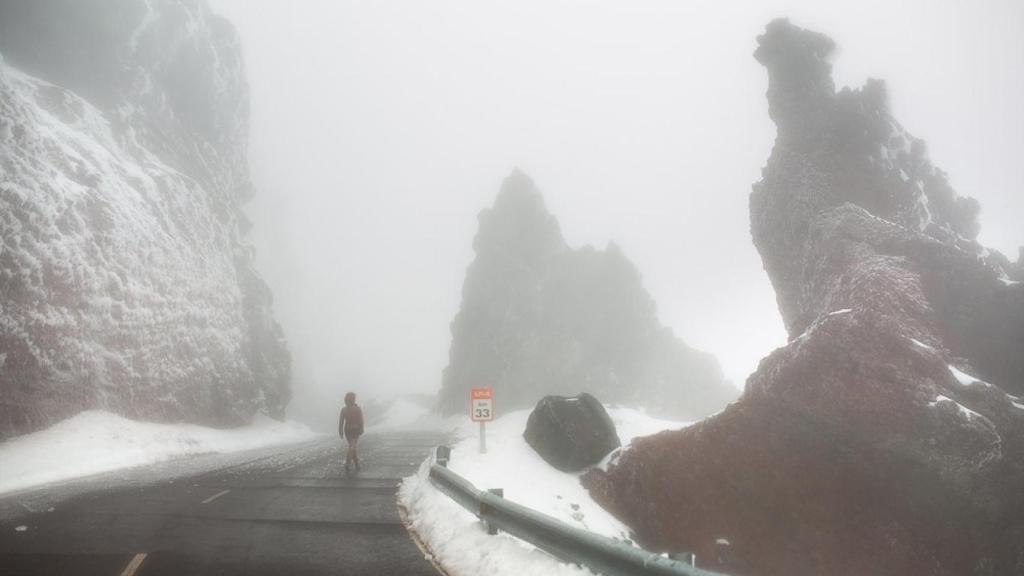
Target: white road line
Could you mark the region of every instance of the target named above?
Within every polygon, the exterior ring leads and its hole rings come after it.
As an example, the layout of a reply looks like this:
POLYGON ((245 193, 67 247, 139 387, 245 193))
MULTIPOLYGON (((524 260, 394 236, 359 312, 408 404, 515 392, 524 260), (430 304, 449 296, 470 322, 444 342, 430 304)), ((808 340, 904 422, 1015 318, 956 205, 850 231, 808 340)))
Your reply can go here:
POLYGON ((148 553, 137 553, 132 559, 121 573, 121 576, 134 576, 144 561, 148 553))
POLYGON ((207 504, 220 497, 230 492, 232 490, 224 490, 206 499, 201 502, 203 504, 207 504))

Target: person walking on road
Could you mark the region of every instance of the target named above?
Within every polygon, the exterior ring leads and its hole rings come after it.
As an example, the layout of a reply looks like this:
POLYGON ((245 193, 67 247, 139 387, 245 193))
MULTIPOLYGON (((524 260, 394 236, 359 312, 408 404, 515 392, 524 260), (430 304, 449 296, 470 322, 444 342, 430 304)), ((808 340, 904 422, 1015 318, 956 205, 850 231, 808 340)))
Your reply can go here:
POLYGON ((357 472, 361 469, 358 456, 358 440, 364 430, 364 423, 362 410, 356 403, 356 395, 352 392, 348 392, 344 399, 345 406, 341 410, 339 421, 339 435, 345 439, 348 443, 345 462, 345 472, 348 474, 353 463, 357 472))

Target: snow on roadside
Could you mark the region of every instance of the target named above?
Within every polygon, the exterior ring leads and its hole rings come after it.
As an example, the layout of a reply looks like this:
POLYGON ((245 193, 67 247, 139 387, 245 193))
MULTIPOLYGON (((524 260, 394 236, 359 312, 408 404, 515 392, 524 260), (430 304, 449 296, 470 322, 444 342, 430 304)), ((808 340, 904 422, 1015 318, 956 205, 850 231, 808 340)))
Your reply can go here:
MULTIPOLYGON (((580 473, 565 473, 552 468, 526 443, 522 436, 530 410, 510 413, 487 425, 487 454, 479 454, 478 425, 466 421, 457 431, 457 440, 452 447, 450 469, 465 477, 480 489, 503 488, 506 498, 575 526, 609 537, 627 541, 630 530, 592 500, 579 481, 580 473)), ((435 560, 452 576, 467 576, 485 573, 494 576, 590 574, 587 570, 564 564, 534 547, 508 535, 489 536, 474 516, 432 486, 428 477, 431 460, 427 459, 415 475, 403 480, 398 499, 405 508, 408 522, 433 555, 435 560)), ((684 427, 686 423, 653 419, 632 409, 610 408, 609 413, 625 447, 635 437, 684 427)))
POLYGON ((231 452, 310 440, 318 436, 306 426, 292 422, 279 422, 259 414, 250 425, 233 429, 216 429, 188 424, 165 424, 135 421, 104 411, 96 410, 81 413, 41 431, 13 438, 0 444, 0 493, 8 492, 65 480, 192 455, 231 452))

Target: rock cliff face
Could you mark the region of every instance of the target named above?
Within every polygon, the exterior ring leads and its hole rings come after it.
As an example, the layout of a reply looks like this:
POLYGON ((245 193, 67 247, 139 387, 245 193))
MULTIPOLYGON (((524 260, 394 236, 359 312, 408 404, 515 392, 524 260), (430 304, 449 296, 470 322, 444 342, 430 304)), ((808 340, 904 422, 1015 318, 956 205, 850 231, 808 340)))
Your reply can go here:
POLYGON ((232 425, 246 421, 257 410, 280 416, 289 396, 290 357, 280 329, 272 317, 270 292, 253 268, 253 253, 244 236, 249 226, 240 208, 251 193, 247 160, 248 93, 238 41, 230 25, 198 0, 128 0, 100 5, 69 0, 17 1, 0 3, 0 405, 0 438, 37 429, 83 409, 101 407, 135 417, 232 425))
POLYGON ((776 145, 750 200, 752 235, 778 296, 779 305, 791 341, 763 360, 739 400, 720 414, 690 428, 637 440, 606 473, 593 472, 584 480, 594 495, 633 527, 642 541, 658 548, 692 550, 708 564, 743 574, 1007 574, 1024 572, 1024 402, 1019 396, 1024 389, 1024 286, 1015 280, 1020 266, 976 243, 978 203, 955 194, 942 172, 929 164, 922 143, 908 135, 890 115, 882 82, 872 81, 860 90, 835 91, 830 77, 832 40, 781 20, 770 23, 754 55, 769 73, 769 111, 779 130, 776 145), (726 541, 729 553, 717 562, 726 541))
POLYGON ((526 175, 516 172, 506 180, 493 208, 481 213, 479 230, 474 242, 476 257, 466 273, 461 308, 453 322, 449 364, 442 374, 441 410, 452 413, 468 410, 469 389, 476 386, 494 386, 498 406, 503 410, 531 407, 546 394, 571 395, 590 392, 603 401, 646 407, 655 413, 687 418, 702 417, 724 406, 736 393, 723 379, 718 363, 712 356, 689 348, 657 320, 654 303, 643 287, 639 272, 613 243, 604 252, 592 248, 570 249, 563 239, 556 219, 547 211, 540 194, 526 175))

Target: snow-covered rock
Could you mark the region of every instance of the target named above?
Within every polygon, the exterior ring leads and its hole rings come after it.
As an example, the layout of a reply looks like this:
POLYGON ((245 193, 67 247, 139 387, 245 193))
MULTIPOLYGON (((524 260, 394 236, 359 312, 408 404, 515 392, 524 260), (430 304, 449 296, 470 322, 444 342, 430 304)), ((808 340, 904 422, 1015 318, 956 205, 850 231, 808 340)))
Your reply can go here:
POLYGON ((240 205, 251 195, 247 159, 247 90, 240 49, 232 28, 199 0, 131 0, 100 5, 67 0, 0 4, 0 213, 0 438, 37 429, 85 409, 99 408, 134 417, 228 425, 245 423, 259 410, 279 417, 287 401, 290 358, 280 329, 270 314, 270 292, 253 268, 253 253, 245 238, 248 225, 240 205))
POLYGON ((634 529, 644 544, 659 549, 696 551, 697 557, 716 562, 718 539, 729 540, 729 558, 715 568, 737 574, 936 575, 1020 573, 1024 549, 1024 418, 1015 395, 1024 389, 1024 286, 1004 283, 1005 261, 975 242, 977 203, 957 196, 923 154, 923 144, 906 135, 889 113, 882 82, 872 81, 863 89, 834 91, 829 58, 835 45, 826 37, 780 20, 770 23, 755 55, 769 71, 769 110, 779 129, 774 149, 750 202, 752 235, 777 293, 780 311, 791 336, 790 342, 765 358, 747 382, 744 396, 719 414, 684 430, 640 439, 604 472, 594 471, 585 479, 594 496, 634 529))
POLYGON ((849 303, 831 298, 839 293, 834 285, 847 261, 863 256, 839 245, 838 236, 854 236, 858 245, 870 244, 879 255, 911 260, 927 294, 935 319, 951 354, 970 359, 981 378, 1024 393, 1024 355, 1019 352, 1024 337, 1024 287, 1012 283, 1024 261, 1014 264, 1004 255, 977 243, 979 203, 972 198, 956 194, 943 171, 929 161, 926 144, 908 133, 890 113, 886 86, 881 80, 869 80, 863 88, 835 90, 829 60, 835 47, 830 37, 806 31, 796 39, 782 20, 771 23, 755 55, 769 72, 768 111, 777 128, 776 145, 750 198, 751 233, 777 296, 779 308, 791 339, 804 332, 826 311, 849 307, 849 303))

